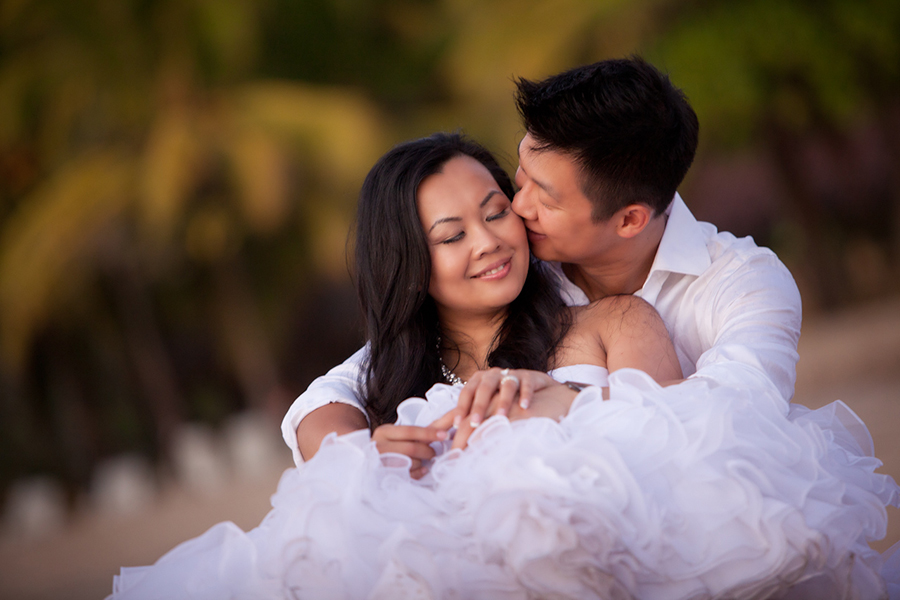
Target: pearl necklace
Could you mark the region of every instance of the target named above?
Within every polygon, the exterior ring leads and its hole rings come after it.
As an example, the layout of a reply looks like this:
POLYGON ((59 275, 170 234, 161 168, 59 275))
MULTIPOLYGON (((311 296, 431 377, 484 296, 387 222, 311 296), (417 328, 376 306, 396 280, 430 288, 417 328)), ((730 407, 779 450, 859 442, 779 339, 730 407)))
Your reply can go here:
POLYGON ((466 382, 448 368, 443 361, 441 353, 441 340, 438 336, 437 346, 438 356, 442 375, 447 382, 452 385, 465 385, 466 382))

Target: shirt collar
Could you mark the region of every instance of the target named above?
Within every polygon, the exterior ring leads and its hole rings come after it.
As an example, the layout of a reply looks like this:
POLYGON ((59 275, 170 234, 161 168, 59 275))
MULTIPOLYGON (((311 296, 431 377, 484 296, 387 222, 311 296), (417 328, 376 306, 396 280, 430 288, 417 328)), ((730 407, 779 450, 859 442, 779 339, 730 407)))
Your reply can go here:
MULTIPOLYGON (((677 192, 667 211, 667 219, 666 226, 650 271, 643 287, 634 294, 653 304, 663 279, 653 277, 654 272, 667 272, 699 276, 712 264, 706 243, 707 235, 677 192)), ((586 294, 565 275, 559 262, 544 263, 549 267, 550 274, 557 280, 561 296, 568 306, 586 305, 590 302, 586 294)))
POLYGON ((707 237, 700 225, 677 192, 667 212, 668 216, 666 226, 647 280, 652 278, 653 273, 659 271, 699 276, 712 264, 706 242, 707 237))

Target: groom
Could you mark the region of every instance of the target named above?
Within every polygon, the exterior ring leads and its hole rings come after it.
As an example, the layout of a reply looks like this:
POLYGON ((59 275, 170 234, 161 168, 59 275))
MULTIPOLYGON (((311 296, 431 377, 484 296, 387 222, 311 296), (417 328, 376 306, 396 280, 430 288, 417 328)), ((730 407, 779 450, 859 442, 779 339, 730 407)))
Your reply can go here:
MULTIPOLYGON (((694 158, 698 131, 697 117, 681 92, 665 75, 639 58, 603 61, 567 71, 539 82, 519 80, 516 101, 526 132, 518 147, 517 191, 511 207, 524 219, 533 254, 548 263, 559 280, 564 300, 571 305, 584 304, 614 294, 636 294, 657 308, 672 337, 684 375, 734 387, 775 389, 787 402, 793 396, 801 318, 800 294, 789 272, 769 249, 757 247, 751 238, 738 238, 695 219, 676 191, 694 158)), ((331 431, 343 433, 368 426, 354 394, 364 349, 316 381, 294 402, 281 427, 298 464, 316 452, 323 436, 331 431)), ((470 382, 465 395, 474 402, 473 415, 479 421, 498 382, 470 382)), ((434 432, 424 428, 402 442, 425 445, 437 439, 434 432)))

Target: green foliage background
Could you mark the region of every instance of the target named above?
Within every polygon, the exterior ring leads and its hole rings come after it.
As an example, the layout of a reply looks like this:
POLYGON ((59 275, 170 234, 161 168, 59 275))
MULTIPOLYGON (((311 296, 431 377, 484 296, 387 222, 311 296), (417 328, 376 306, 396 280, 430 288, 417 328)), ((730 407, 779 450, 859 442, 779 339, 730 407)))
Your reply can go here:
POLYGON ((233 411, 255 407, 277 418, 312 378, 345 357, 361 343, 345 252, 358 187, 371 164, 395 142, 439 130, 463 129, 505 157, 510 169, 521 132, 512 103, 512 77, 539 78, 581 63, 639 53, 664 69, 687 94, 701 119, 702 149, 682 193, 701 218, 719 215, 722 227, 774 246, 795 273, 809 310, 825 310, 897 290, 900 252, 900 3, 886 0, 247 0, 6 0, 0 7, 0 487, 29 472, 54 472, 76 489, 88 481, 92 465, 107 455, 134 450, 162 458, 172 430, 186 418, 216 424, 233 411), (703 184, 735 161, 758 166, 770 179, 725 176, 719 187, 703 184), (748 210, 763 216, 751 222, 741 218, 748 210))

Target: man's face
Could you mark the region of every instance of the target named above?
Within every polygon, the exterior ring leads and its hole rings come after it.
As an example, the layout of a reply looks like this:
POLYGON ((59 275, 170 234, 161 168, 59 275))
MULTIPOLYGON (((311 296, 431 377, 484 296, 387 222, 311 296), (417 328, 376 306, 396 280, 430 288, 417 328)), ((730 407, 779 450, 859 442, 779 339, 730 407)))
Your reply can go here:
POLYGON ((592 205, 578 185, 578 167, 572 158, 562 153, 547 150, 539 152, 534 150, 535 140, 527 133, 520 143, 518 151, 519 163, 515 178, 518 189, 512 204, 513 211, 524 220, 532 253, 542 260, 576 264, 583 264, 601 258, 604 252, 615 240, 616 235, 613 220, 597 223, 591 221, 592 205))

